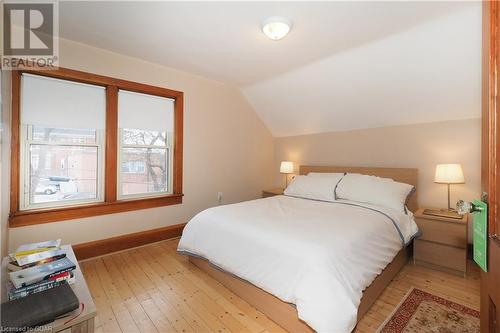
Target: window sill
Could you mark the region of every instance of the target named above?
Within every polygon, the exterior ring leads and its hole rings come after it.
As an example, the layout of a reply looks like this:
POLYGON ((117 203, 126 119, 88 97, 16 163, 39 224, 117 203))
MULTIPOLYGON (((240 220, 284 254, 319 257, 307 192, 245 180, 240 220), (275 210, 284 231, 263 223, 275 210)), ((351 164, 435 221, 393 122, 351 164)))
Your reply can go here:
POLYGON ((45 209, 22 211, 18 211, 10 214, 9 225, 12 228, 53 222, 103 215, 150 208, 180 204, 182 201, 183 194, 174 194, 166 196, 142 199, 126 200, 122 200, 108 203, 106 202, 102 203, 52 209, 45 209))

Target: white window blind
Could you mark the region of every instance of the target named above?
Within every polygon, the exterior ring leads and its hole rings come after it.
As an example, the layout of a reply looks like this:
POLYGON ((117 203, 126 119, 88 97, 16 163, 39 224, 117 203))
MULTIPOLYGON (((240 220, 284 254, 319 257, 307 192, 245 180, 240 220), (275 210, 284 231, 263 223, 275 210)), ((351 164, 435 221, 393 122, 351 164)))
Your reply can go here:
POLYGON ((21 123, 27 125, 47 126, 53 128, 71 128, 94 129, 105 129, 105 111, 106 107, 105 98, 105 89, 99 86, 79 83, 65 80, 62 80, 27 74, 22 74, 21 102, 21 123))
POLYGON ((149 130, 165 132, 173 132, 174 120, 174 100, 167 98, 151 95, 138 93, 122 90, 120 90, 118 96, 118 128, 136 129, 149 130))

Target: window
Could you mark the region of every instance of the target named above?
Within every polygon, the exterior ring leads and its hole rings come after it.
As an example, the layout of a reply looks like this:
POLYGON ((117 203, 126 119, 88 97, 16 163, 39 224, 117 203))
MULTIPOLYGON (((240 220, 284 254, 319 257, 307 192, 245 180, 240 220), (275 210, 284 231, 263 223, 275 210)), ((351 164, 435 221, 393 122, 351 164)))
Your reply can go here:
POLYGON ((20 210, 54 207, 102 201, 103 180, 102 175, 103 153, 102 134, 104 130, 105 108, 105 91, 103 87, 90 85, 26 74, 21 77, 22 96, 21 103, 21 185, 20 210))
POLYGON ((174 100, 156 96, 120 90, 118 94, 118 125, 120 133, 119 138, 119 161, 121 165, 121 170, 118 181, 118 197, 123 198, 156 196, 172 192, 171 180, 172 150, 174 115, 174 100))
POLYGON ((146 171, 146 166, 144 162, 139 160, 135 160, 133 161, 126 161, 121 163, 121 169, 122 173, 137 174, 144 174, 146 171))
POLYGON ((163 88, 60 68, 52 71, 24 70, 12 71, 12 138, 10 227, 14 227, 182 203, 182 185, 183 93, 163 88))
MULTIPOLYGON (((102 179, 100 179, 99 160, 102 164, 101 147, 97 143, 96 135, 94 130, 95 144, 83 144, 71 143, 67 144, 53 143, 47 140, 33 140, 32 136, 35 130, 33 126, 28 125, 28 137, 25 143, 26 160, 31 162, 30 168, 26 167, 27 174, 23 179, 25 191, 22 208, 53 206, 67 204, 74 204, 73 200, 85 202, 102 200, 102 179), (44 166, 39 162, 44 160, 44 166)), ((62 132, 70 133, 75 131, 53 128, 37 128, 47 134, 62 132)))

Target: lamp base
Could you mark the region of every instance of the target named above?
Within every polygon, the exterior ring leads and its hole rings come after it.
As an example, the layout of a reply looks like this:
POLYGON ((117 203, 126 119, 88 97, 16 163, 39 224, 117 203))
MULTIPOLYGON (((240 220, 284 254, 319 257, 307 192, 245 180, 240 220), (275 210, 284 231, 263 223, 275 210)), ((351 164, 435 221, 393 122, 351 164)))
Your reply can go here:
POLYGON ((457 211, 450 209, 425 209, 423 212, 424 215, 427 215, 441 217, 457 219, 461 220, 463 216, 457 213, 457 211))

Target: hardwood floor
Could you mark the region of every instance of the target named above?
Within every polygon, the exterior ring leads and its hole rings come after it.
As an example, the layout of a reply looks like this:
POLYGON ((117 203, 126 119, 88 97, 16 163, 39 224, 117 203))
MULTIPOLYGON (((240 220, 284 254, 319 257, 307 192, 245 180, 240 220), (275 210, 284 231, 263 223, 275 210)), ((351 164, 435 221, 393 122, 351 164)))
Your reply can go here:
MULTIPOLYGON (((193 265, 189 264, 187 257, 176 254, 177 239, 152 244, 142 247, 80 262, 98 311, 96 321, 96 332, 217 332, 285 332, 282 328, 193 265)), ((479 272, 476 266, 470 261, 468 277, 464 278, 408 264, 391 283, 358 325, 355 331, 359 333, 374 332, 399 303, 410 288, 414 286, 473 308, 479 310, 479 272)))

